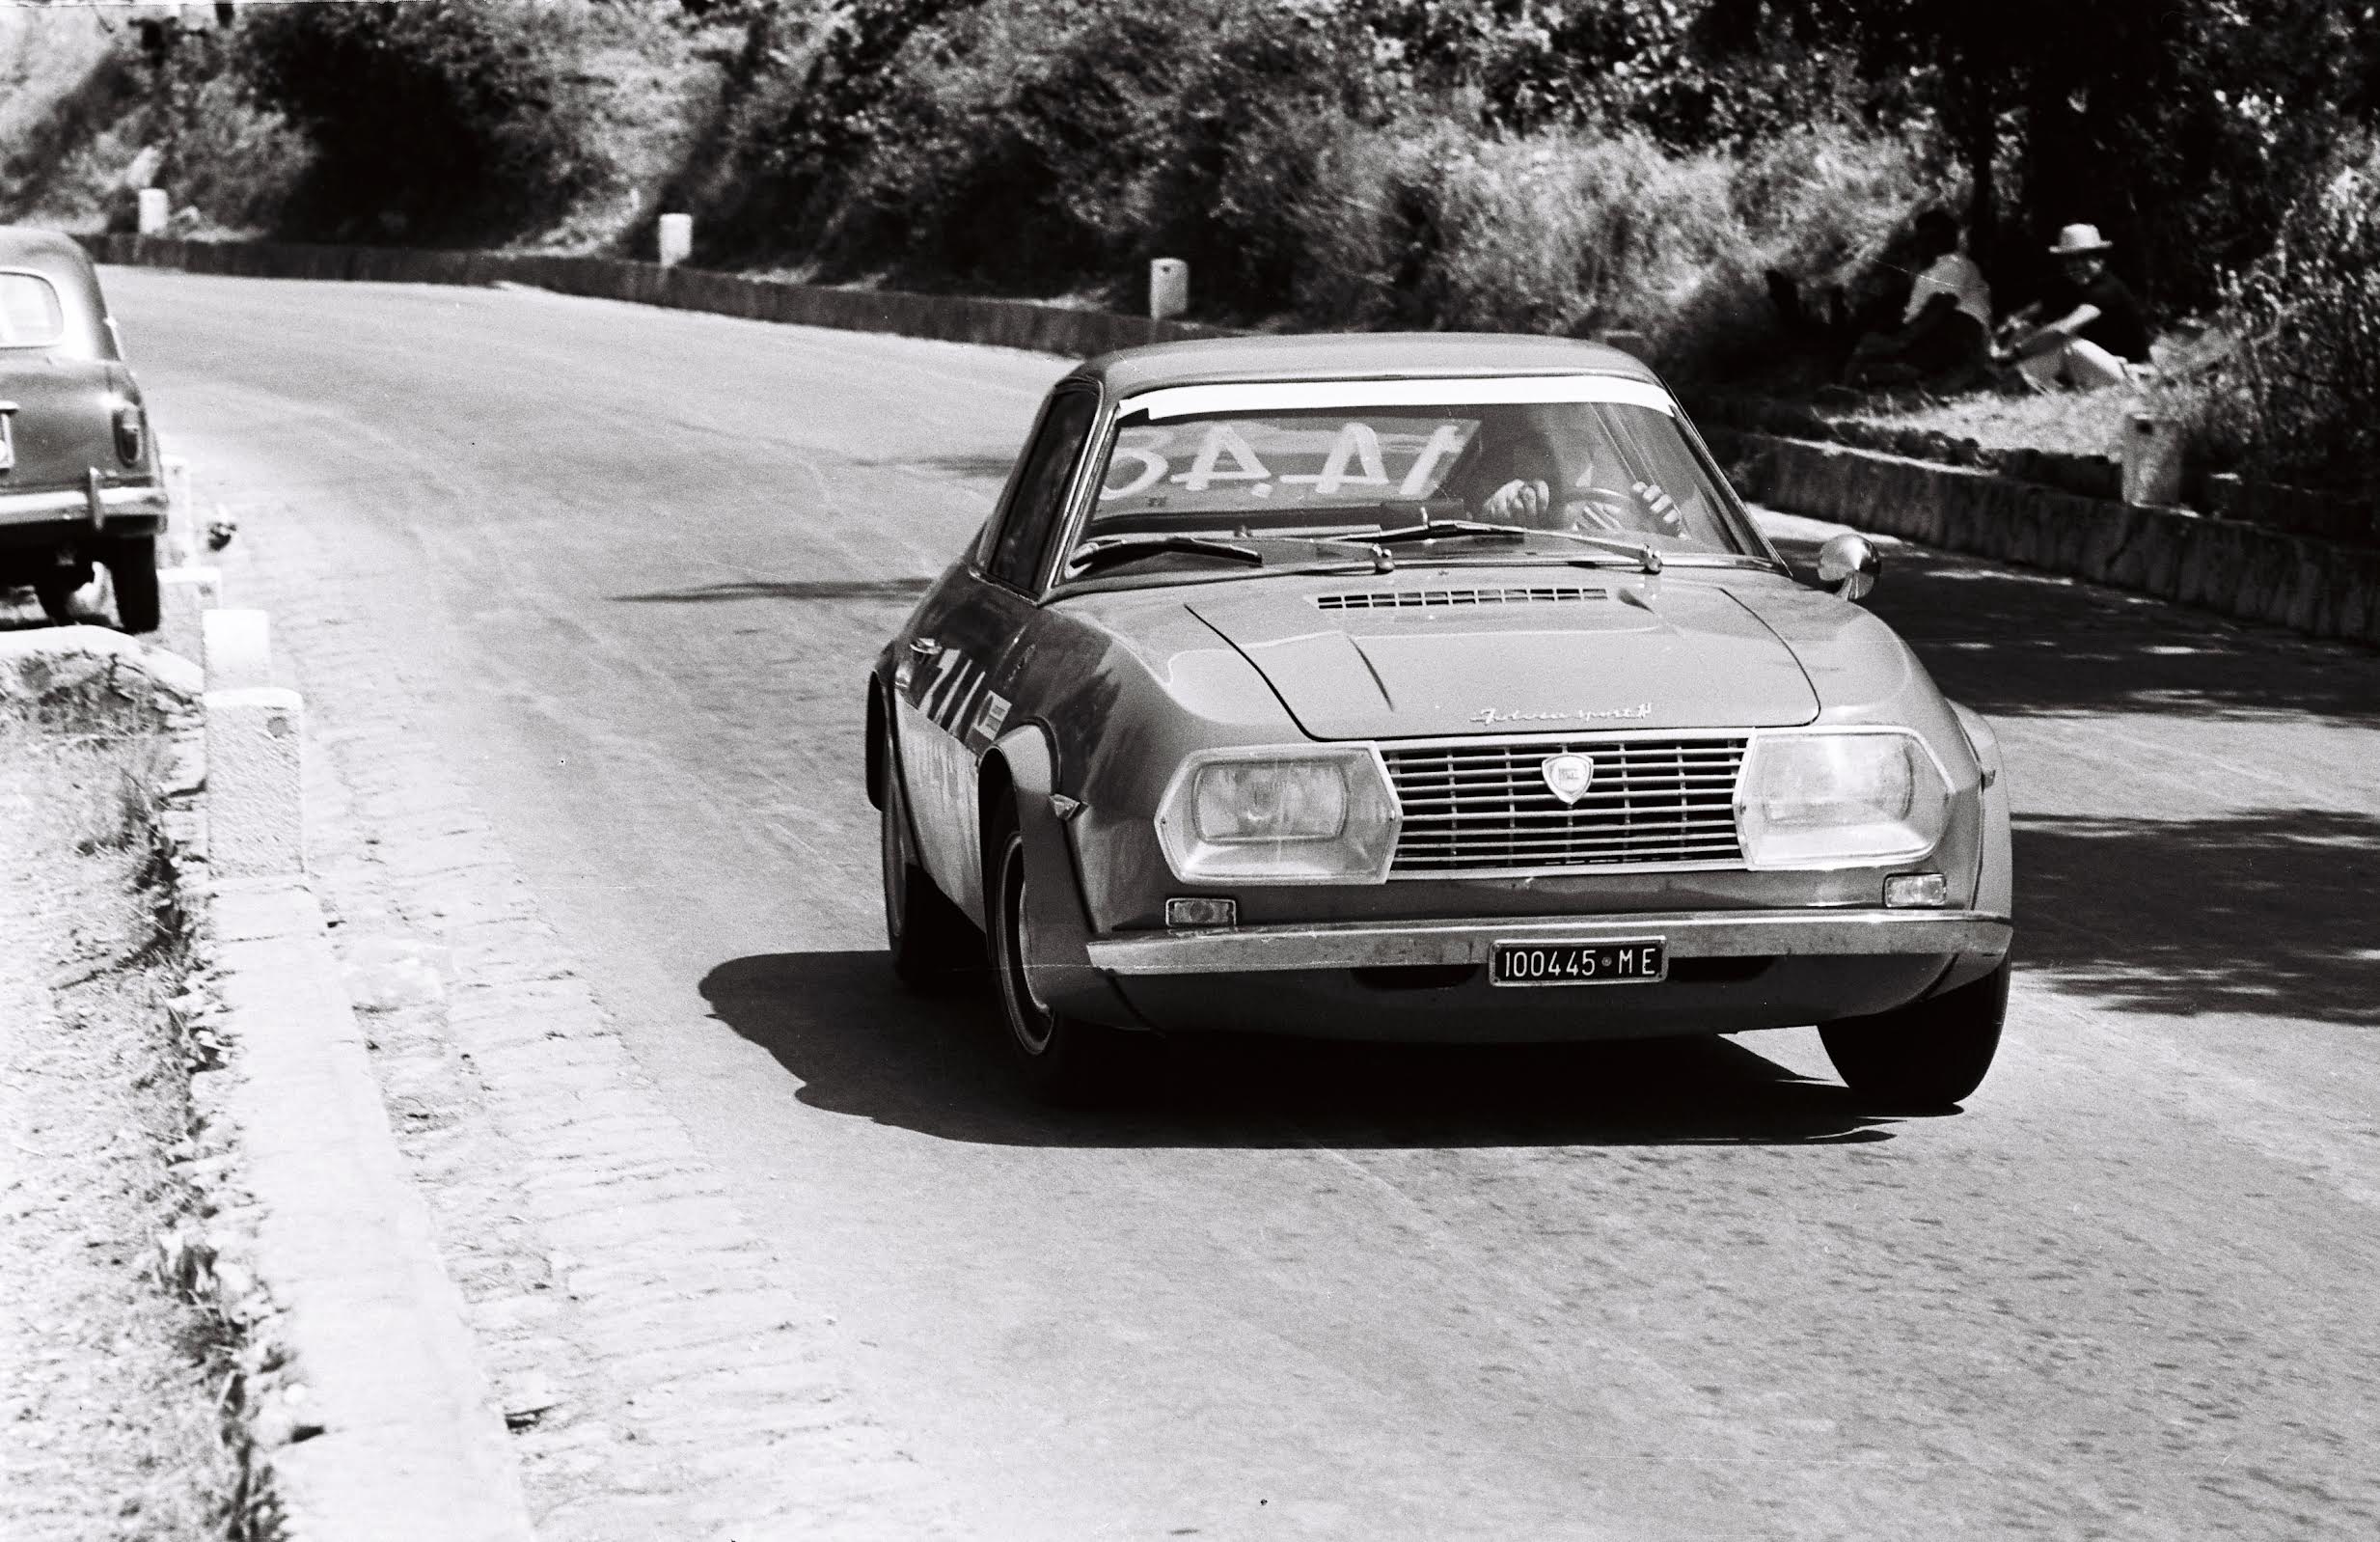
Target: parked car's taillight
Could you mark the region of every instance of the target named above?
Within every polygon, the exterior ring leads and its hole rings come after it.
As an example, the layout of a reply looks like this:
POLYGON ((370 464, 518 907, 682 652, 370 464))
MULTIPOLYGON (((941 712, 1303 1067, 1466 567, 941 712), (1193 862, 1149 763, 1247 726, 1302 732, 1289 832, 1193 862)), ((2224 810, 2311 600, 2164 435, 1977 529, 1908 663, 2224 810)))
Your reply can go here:
POLYGON ((123 404, 116 409, 113 419, 115 447, 120 459, 127 465, 137 464, 142 458, 144 447, 144 426, 141 411, 136 405, 123 404))

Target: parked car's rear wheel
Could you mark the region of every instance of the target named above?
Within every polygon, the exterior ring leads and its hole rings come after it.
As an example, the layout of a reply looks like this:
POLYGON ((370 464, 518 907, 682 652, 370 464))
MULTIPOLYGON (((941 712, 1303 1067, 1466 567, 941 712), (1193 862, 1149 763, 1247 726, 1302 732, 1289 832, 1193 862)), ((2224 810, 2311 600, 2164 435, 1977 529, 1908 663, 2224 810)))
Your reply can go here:
POLYGON ((882 876, 889 950, 895 974, 909 987, 924 992, 944 990, 984 968, 983 939, 965 916, 937 887, 916 862, 913 831, 896 750, 888 730, 884 746, 881 824, 882 876))
POLYGON ((110 542, 104 559, 115 592, 120 625, 126 633, 141 634, 155 631, 160 621, 160 588, 156 564, 155 538, 150 536, 118 538, 110 542))
POLYGON ((1006 807, 987 837, 987 916, 993 961, 1010 1049, 1030 1092, 1045 1101, 1075 1106, 1106 1101, 1119 1088, 1128 1048, 1123 1031, 1076 1018, 1046 1004, 1037 994, 1026 966, 1028 883, 1025 848, 1013 807, 1006 807))
POLYGON ((1820 1036, 1832 1062, 1851 1090, 1863 1099, 1888 1108, 1917 1111, 1943 1109, 1961 1102, 1979 1087, 1994 1058, 2005 1019, 2011 968, 2005 960, 1997 970, 1973 983, 1893 1011, 1821 1025, 1820 1036))

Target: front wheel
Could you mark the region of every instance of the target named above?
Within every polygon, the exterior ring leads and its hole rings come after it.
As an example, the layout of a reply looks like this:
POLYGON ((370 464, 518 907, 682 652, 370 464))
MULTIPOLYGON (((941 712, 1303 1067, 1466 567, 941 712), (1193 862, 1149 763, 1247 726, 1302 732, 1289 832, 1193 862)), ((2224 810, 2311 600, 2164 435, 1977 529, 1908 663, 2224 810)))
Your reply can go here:
POLYGON ((1045 1004, 1036 991, 1026 963, 1028 883, 1024 840, 1012 807, 1006 809, 988 838, 987 917, 995 970, 1010 1050, 1029 1091, 1046 1102, 1079 1106, 1107 1101, 1114 1094, 1122 1079, 1126 1033, 1116 1029, 1081 1020, 1045 1004))
POLYGON ((1889 1108, 1921 1111, 1944 1110, 1962 1101, 1978 1088, 1994 1059, 2006 1013, 2011 966, 2006 960, 1989 975, 1965 986, 1888 1012, 1821 1025, 1819 1033, 1831 1060, 1852 1093, 1889 1108))

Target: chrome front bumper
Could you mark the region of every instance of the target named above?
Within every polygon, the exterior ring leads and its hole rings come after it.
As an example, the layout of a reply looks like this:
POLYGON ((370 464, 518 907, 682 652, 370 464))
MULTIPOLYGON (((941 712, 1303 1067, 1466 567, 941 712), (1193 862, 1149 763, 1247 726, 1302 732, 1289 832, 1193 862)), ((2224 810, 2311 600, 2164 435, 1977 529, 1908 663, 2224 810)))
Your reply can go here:
POLYGON ((1544 944, 1663 940, 1672 958, 1797 955, 2005 955, 2012 938, 2011 918, 1976 912, 1877 909, 1807 912, 1700 912, 1507 921, 1361 922, 1111 935, 1088 941, 1089 963, 1118 976, 1257 973, 1412 965, 1485 964, 1494 943, 1544 944))
POLYGON ((94 529, 102 528, 109 517, 137 515, 163 518, 168 510, 168 495, 162 486, 149 484, 17 493, 0 492, 0 526, 18 526, 74 520, 94 529))

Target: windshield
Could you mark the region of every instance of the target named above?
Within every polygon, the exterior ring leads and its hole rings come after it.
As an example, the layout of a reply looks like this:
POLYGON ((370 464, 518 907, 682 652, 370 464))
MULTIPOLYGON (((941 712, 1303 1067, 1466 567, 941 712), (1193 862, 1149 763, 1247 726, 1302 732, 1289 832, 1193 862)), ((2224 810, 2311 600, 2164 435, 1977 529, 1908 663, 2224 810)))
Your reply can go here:
POLYGON ((51 346, 65 336, 65 317, 57 290, 44 277, 23 271, 0 271, 0 347, 51 346))
MULTIPOLYGON (((1097 501, 1076 546, 1131 536, 1205 537, 1249 540, 1421 535, 1420 526, 1465 519, 1545 533, 1544 550, 1577 556, 1565 535, 1617 537, 1670 554, 1760 555, 1672 414, 1646 401, 1653 388, 1623 381, 1630 400, 1463 400, 1460 381, 1432 386, 1452 399, 1442 404, 1286 405, 1195 411, 1156 419, 1128 401, 1117 422, 1097 501)), ((1450 532, 1444 551, 1461 545, 1450 532)))

